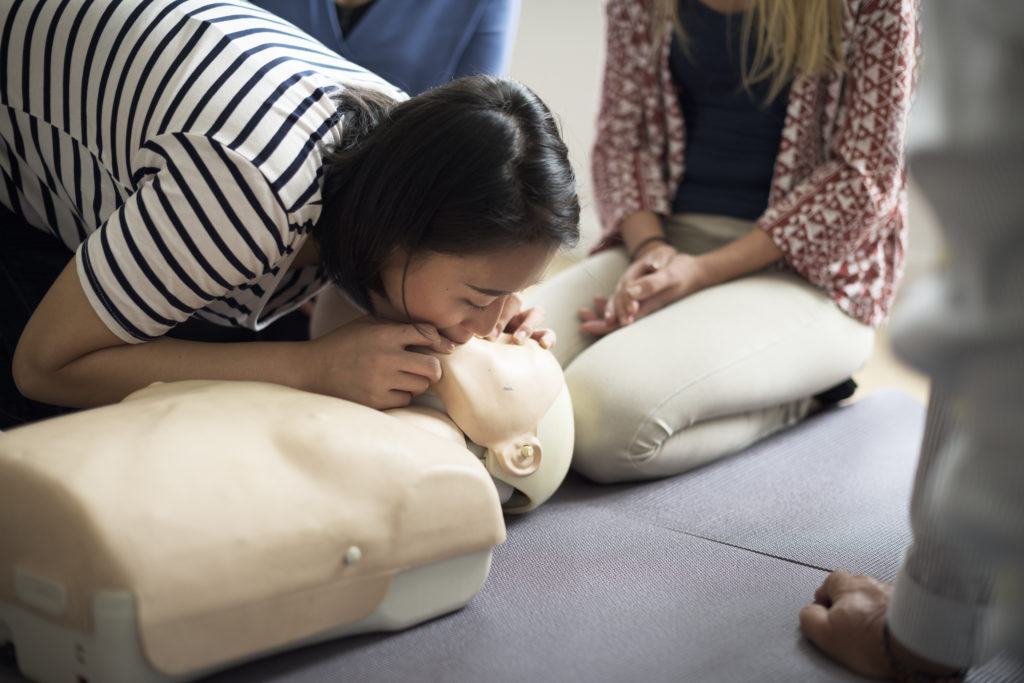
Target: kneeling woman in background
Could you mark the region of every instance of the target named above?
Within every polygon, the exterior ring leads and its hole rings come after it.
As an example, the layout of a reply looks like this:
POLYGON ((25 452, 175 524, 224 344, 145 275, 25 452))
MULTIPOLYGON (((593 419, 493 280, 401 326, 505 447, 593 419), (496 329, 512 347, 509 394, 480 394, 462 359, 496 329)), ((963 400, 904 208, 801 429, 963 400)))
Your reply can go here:
POLYGON ((906 223, 904 140, 917 50, 916 3, 911 0, 611 0, 607 7, 607 57, 593 167, 603 238, 597 253, 548 282, 531 300, 546 309, 574 401, 577 440, 573 466, 597 481, 642 479, 676 474, 734 452, 806 416, 820 397, 827 402, 870 357, 875 328, 886 321, 903 266, 906 223))

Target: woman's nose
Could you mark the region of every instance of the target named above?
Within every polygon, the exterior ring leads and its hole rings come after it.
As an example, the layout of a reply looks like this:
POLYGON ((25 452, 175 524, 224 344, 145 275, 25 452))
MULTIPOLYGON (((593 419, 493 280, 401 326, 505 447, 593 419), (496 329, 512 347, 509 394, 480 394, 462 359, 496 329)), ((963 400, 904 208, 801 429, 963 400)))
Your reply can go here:
POLYGON ((493 302, 482 311, 477 311, 463 322, 463 326, 478 336, 486 336, 491 334, 501 317, 507 298, 508 297, 500 297, 493 302))

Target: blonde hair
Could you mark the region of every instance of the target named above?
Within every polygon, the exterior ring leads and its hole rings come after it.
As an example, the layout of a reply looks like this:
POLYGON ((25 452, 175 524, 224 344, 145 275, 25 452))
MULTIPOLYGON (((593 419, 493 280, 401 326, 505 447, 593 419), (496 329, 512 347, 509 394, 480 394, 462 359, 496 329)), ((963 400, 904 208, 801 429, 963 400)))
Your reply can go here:
MULTIPOLYGON (((749 0, 742 12, 743 41, 741 47, 742 87, 749 93, 753 84, 768 80, 768 89, 764 104, 770 103, 791 82, 798 72, 814 75, 822 75, 836 69, 846 68, 843 50, 843 25, 848 16, 847 0, 749 0), (749 52, 751 41, 754 47, 752 58, 749 52)), ((657 44, 664 35, 662 27, 673 26, 685 51, 687 42, 685 29, 679 20, 679 0, 655 0, 653 15, 657 44)))

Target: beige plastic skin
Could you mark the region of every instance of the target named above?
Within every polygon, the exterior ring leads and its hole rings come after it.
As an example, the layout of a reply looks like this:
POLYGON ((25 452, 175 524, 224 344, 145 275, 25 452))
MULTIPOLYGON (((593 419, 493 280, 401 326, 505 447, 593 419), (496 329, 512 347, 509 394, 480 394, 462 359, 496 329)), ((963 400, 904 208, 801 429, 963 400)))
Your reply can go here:
POLYGON ((377 608, 397 570, 499 545, 505 534, 501 508, 490 476, 443 416, 413 409, 395 416, 341 400, 262 383, 194 381, 154 385, 117 404, 22 427, 0 435, 0 599, 25 605, 55 622, 88 632, 90 597, 99 590, 129 590, 137 596, 140 637, 147 657, 155 668, 172 676, 271 648, 365 616, 377 608), (18 599, 12 579, 16 567, 65 588, 64 606, 46 611, 18 599))
POLYGON ((512 486, 519 493, 505 504, 505 512, 524 512, 537 506, 550 497, 564 479, 572 457, 573 427, 572 409, 561 368, 553 354, 542 348, 532 339, 521 345, 513 343, 510 335, 504 333, 494 342, 475 338, 446 355, 435 354, 442 364, 442 379, 431 389, 441 400, 449 416, 471 441, 486 448, 485 463, 492 476, 512 486))

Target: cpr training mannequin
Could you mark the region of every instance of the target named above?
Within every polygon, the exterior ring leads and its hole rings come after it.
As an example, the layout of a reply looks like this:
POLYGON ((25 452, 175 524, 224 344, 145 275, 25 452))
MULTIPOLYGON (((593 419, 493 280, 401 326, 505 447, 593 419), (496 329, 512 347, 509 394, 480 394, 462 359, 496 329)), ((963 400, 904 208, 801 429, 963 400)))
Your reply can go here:
POLYGON ((571 408, 558 363, 534 342, 516 346, 506 335, 496 342, 474 339, 442 359, 444 373, 429 404, 382 412, 351 402, 265 383, 190 381, 151 385, 120 403, 32 424, 0 435, 0 565, 0 609, 0 636, 10 633, 24 674, 38 681, 64 680, 84 647, 93 668, 89 680, 145 682, 189 679, 275 651, 352 633, 402 628, 462 606, 480 589, 489 567, 490 549, 505 539, 497 484, 503 489, 505 511, 525 511, 547 500, 564 478, 573 446, 571 408), (117 613, 113 627, 102 616, 117 613), (443 566, 429 575, 416 571, 443 566))

